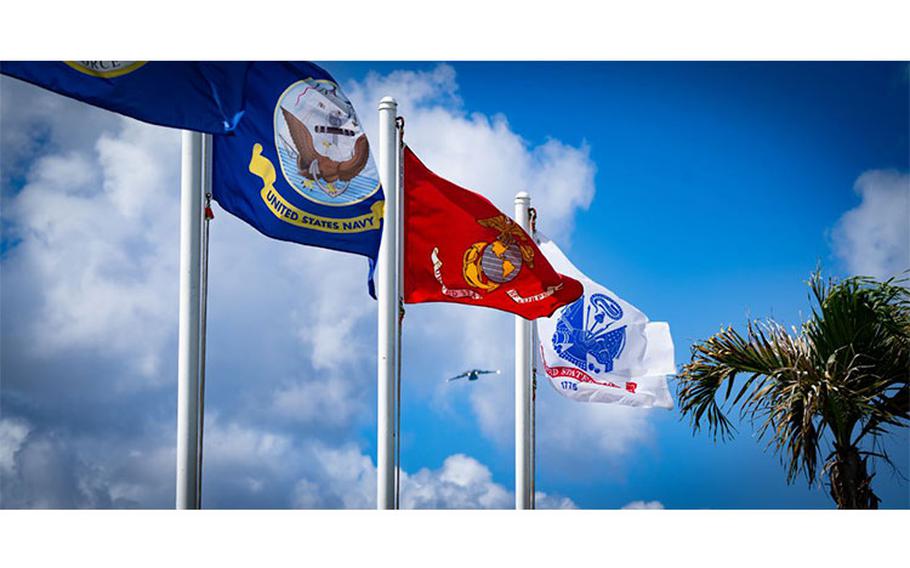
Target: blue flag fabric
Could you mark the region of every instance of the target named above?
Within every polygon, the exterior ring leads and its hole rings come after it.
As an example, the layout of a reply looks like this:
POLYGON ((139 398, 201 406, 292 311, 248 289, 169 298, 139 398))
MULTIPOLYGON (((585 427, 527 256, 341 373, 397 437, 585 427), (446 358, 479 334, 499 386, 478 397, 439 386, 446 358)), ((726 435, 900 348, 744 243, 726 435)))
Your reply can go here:
POLYGON ((245 115, 232 134, 213 138, 213 197, 226 210, 269 237, 297 243, 363 255, 370 259, 369 289, 373 297, 372 275, 380 243, 384 200, 377 169, 371 157, 369 144, 352 104, 329 73, 314 64, 303 62, 254 62, 247 72, 245 115))
POLYGON ((66 96, 152 124, 215 134, 223 134, 235 128, 243 113, 243 91, 249 62, 142 62, 120 61, 57 61, 23 62, 0 63, 0 73, 28 82, 66 96))

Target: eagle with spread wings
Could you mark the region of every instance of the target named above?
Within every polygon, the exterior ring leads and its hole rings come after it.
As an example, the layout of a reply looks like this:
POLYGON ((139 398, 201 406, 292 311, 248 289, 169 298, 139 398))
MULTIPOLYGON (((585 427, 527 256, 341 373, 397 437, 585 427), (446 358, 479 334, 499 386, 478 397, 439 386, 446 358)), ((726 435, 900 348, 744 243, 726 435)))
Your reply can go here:
POLYGON ((312 135, 306 125, 289 111, 282 106, 283 115, 297 153, 297 165, 300 175, 308 179, 314 180, 321 179, 330 183, 340 180, 346 182, 357 176, 367 164, 369 159, 369 146, 366 136, 362 133, 356 140, 351 158, 343 161, 336 161, 320 153, 316 150, 312 135))
POLYGON ((484 227, 495 229, 500 233, 497 240, 507 246, 514 243, 518 246, 523 260, 529 267, 533 268, 534 250, 527 242, 529 238, 522 228, 510 218, 504 215, 500 215, 486 219, 478 219, 477 223, 484 227))

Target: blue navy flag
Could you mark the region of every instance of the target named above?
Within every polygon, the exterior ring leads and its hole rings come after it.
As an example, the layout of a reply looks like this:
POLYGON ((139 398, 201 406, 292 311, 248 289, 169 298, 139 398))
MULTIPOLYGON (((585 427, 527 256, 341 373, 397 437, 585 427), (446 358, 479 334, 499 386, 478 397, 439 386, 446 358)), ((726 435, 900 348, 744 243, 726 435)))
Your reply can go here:
POLYGON ((215 134, 227 133, 235 128, 243 113, 243 93, 246 72, 250 64, 246 62, 144 62, 122 61, 59 61, 21 62, 0 63, 0 73, 28 82, 66 96, 152 124, 215 134))
POLYGON ((213 137, 213 197, 224 209, 242 219, 268 237, 362 255, 370 259, 370 292, 373 297, 372 274, 380 243, 384 200, 377 169, 371 157, 369 144, 352 104, 329 73, 314 64, 303 62, 253 62, 247 73, 245 116, 231 135, 213 137))

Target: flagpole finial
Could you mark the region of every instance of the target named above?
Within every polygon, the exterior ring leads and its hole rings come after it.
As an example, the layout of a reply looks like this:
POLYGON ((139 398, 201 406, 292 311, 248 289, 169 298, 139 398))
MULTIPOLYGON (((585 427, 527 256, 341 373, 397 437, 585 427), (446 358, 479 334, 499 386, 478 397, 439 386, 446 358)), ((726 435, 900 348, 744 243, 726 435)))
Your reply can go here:
POLYGON ((515 195, 514 199, 516 204, 519 203, 530 203, 530 196, 527 192, 521 191, 515 195))
POLYGON ((396 109, 398 104, 395 98, 390 96, 386 96, 381 99, 378 106, 378 110, 392 110, 396 109))

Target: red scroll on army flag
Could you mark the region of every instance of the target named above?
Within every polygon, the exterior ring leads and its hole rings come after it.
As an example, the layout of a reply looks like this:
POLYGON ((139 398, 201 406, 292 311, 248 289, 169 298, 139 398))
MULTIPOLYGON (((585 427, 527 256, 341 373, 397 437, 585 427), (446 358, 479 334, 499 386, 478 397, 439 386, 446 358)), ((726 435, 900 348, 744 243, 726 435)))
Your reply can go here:
POLYGON ((483 196, 455 185, 430 171, 406 146, 403 159, 404 179, 404 299, 405 303, 452 302, 498 309, 530 319, 550 316, 557 309, 578 299, 583 291, 579 281, 556 272, 527 233, 483 196))

